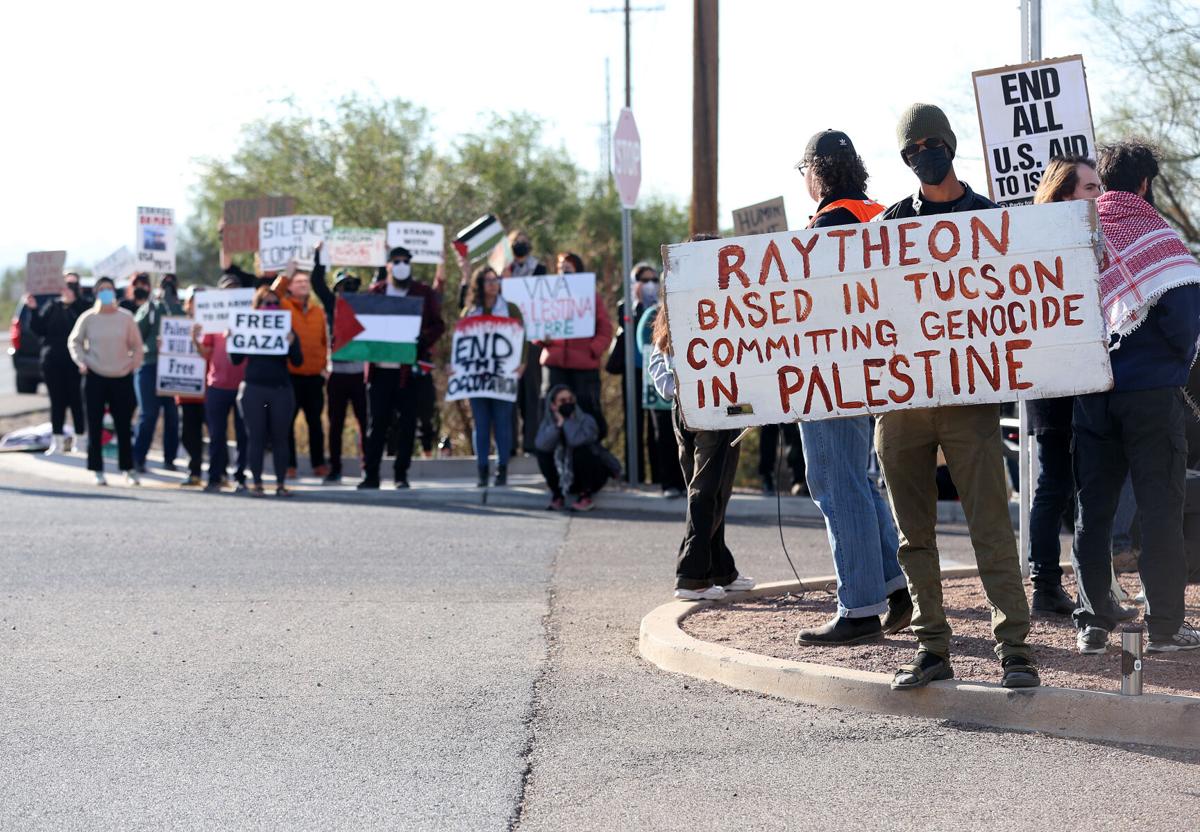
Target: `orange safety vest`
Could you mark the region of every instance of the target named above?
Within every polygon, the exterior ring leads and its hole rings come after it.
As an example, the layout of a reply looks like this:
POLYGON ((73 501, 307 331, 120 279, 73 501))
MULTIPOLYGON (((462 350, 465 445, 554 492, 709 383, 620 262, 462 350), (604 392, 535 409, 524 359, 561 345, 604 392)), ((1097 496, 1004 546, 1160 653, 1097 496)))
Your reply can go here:
POLYGON ((822 215, 838 208, 843 208, 853 214, 860 223, 869 222, 885 210, 885 206, 871 200, 842 199, 828 204, 813 216, 813 220, 822 215))

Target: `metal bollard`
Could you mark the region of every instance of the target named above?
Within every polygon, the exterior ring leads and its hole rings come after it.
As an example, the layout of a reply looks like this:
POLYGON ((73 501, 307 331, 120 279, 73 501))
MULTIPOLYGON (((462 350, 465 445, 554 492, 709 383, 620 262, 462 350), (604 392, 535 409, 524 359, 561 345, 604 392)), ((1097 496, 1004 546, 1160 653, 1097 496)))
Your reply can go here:
POLYGON ((1121 637, 1122 661, 1121 694, 1129 696, 1142 696, 1142 670, 1143 632, 1140 627, 1127 626, 1122 628, 1121 637))

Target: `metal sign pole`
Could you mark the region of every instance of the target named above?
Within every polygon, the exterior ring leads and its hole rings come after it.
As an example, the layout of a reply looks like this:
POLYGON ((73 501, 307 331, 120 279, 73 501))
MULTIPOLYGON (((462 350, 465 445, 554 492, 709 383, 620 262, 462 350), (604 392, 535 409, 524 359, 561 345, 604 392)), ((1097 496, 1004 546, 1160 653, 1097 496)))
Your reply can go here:
POLYGON ((622 324, 624 329, 625 389, 625 432, 627 481, 631 484, 638 482, 637 456, 639 433, 636 417, 637 394, 635 357, 638 347, 636 339, 634 313, 634 301, 630 276, 632 269, 632 209, 622 208, 621 220, 624 310, 622 324))

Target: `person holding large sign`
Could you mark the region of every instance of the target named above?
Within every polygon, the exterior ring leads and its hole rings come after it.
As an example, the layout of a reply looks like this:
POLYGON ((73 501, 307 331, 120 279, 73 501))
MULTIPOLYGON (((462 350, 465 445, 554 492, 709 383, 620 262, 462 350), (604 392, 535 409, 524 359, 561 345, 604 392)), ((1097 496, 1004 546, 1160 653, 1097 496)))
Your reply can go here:
POLYGON ((448 383, 447 400, 467 398, 472 412, 479 487, 487 486, 489 475, 489 451, 494 433, 497 456, 496 486, 507 485, 507 466, 513 451, 514 407, 525 362, 524 324, 519 308, 505 301, 501 295, 501 279, 491 266, 486 265, 477 269, 472 278, 465 307, 455 328, 451 357, 453 370, 448 383))
MULTIPOLYGON (((209 438, 209 468, 205 492, 218 493, 227 483, 228 449, 227 436, 230 410, 233 412, 237 454, 234 479, 239 489, 245 489, 245 470, 248 443, 241 412, 237 405, 238 392, 245 376, 245 364, 234 365, 227 350, 226 337, 227 327, 220 332, 205 332, 203 323, 197 322, 193 327, 192 337, 198 351, 207 361, 205 417, 209 438)), ((220 278, 216 293, 234 291, 240 292, 240 282, 236 276, 227 274, 220 278)))
MULTIPOLYGON (((992 607, 992 620, 1004 687, 1029 687, 1041 684, 1027 641, 1030 617, 1009 510, 998 403, 891 410, 878 416, 875 440, 900 538, 899 560, 906 575, 914 606, 912 629, 920 645, 914 661, 897 669, 891 688, 910 689, 953 676, 950 660, 950 629, 942 604, 940 563, 936 540, 936 492, 934 488, 938 447, 942 449, 961 498, 983 586, 992 607)), ((918 192, 887 208, 884 220, 982 210, 998 207, 958 179, 953 165, 957 139, 943 111, 936 106, 917 103, 908 108, 898 121, 897 136, 901 157, 921 182, 918 192)))
MULTIPOLYGON (((802 421, 800 427, 808 487, 812 498, 824 516, 837 578, 838 609, 834 617, 823 626, 800 630, 796 643, 810 645, 849 644, 897 632, 909 626, 913 605, 897 557, 898 539, 888 506, 868 474, 871 452, 872 419, 865 415, 837 419, 802 421), (882 625, 879 616, 888 615, 882 625)), ((884 207, 866 197, 867 172, 848 135, 840 131, 825 130, 810 138, 800 165, 810 196, 819 203, 809 228, 840 226, 868 221, 884 211, 884 207)))
POLYGON ((140 473, 145 473, 147 456, 156 431, 160 412, 163 417, 163 447, 164 469, 174 471, 180 436, 179 413, 173 395, 160 395, 157 389, 159 350, 163 318, 170 316, 181 316, 185 313, 179 300, 176 275, 168 273, 162 277, 159 297, 152 297, 139 307, 134 317, 146 347, 144 360, 136 375, 136 389, 139 413, 133 448, 135 469, 140 473))
POLYGON ((292 330, 292 314, 283 308, 280 294, 270 287, 262 286, 257 289, 251 310, 237 310, 233 315, 226 345, 234 365, 246 364, 245 376, 237 401, 247 430, 249 463, 254 481, 247 491, 254 497, 264 497, 263 470, 266 441, 270 440, 276 480, 276 495, 289 498, 293 493, 285 486, 288 464, 288 434, 294 417, 295 399, 288 365, 299 367, 304 363, 300 342, 292 330))

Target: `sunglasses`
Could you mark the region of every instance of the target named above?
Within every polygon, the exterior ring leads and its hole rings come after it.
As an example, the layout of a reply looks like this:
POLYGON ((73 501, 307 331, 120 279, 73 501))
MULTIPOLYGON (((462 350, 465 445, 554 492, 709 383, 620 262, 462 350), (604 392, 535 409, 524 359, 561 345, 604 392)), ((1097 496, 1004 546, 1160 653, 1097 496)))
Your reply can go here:
POLYGON ((906 163, 910 164, 915 156, 923 150, 940 148, 946 146, 944 141, 938 138, 929 138, 907 146, 901 151, 902 157, 906 163))

